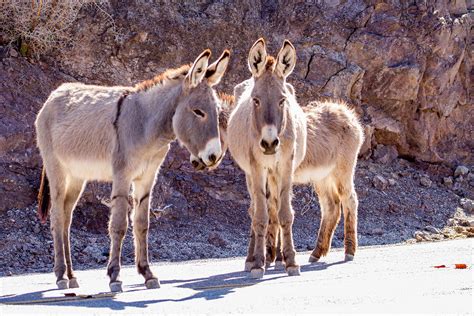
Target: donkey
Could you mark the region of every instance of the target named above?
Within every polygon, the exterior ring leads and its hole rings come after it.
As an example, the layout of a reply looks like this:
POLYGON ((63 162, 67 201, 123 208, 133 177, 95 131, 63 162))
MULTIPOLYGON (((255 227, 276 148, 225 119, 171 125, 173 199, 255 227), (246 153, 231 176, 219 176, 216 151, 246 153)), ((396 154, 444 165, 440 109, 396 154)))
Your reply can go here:
POLYGON ((270 219, 276 219, 282 229, 283 254, 285 258, 288 276, 299 275, 299 267, 296 262, 292 235, 293 213, 291 202, 292 179, 294 170, 303 160, 306 149, 306 119, 293 94, 291 94, 286 85, 286 79, 293 71, 296 61, 296 51, 292 44, 286 39, 276 59, 267 55, 264 39, 259 39, 251 47, 248 58, 248 64, 253 77, 238 86, 243 91, 234 110, 230 115, 227 136, 229 149, 234 159, 246 175, 246 181, 251 200, 249 211, 252 221, 251 233, 252 237, 246 262, 246 270, 250 270, 253 278, 262 278, 265 271, 265 238, 270 219))
POLYGON ((226 49, 215 63, 208 67, 211 51, 207 49, 199 55, 193 64, 171 69, 156 77, 132 87, 106 87, 72 83, 64 84, 51 93, 36 119, 37 142, 44 164, 38 211, 42 222, 46 220, 50 205, 51 211, 51 230, 53 235, 55 256, 54 271, 57 278, 56 283, 59 289, 79 287, 72 268, 69 236, 72 213, 87 181, 95 180, 112 182, 111 209, 109 232, 111 243, 107 272, 110 279, 110 288, 113 293, 123 290, 119 278, 122 242, 128 226, 128 207, 133 208, 133 228, 136 265, 139 273, 144 276, 146 288, 160 288, 160 283, 151 271, 148 258, 148 239, 150 199, 156 175, 170 147, 170 142, 176 139, 208 167, 215 165, 222 154, 218 124, 219 101, 212 87, 220 81, 227 67, 230 54, 226 49), (129 193, 133 184, 133 205, 129 205, 129 193))
MULTIPOLYGON (((333 234, 341 216, 341 207, 344 214, 344 227, 345 261, 353 260, 357 246, 357 225, 358 199, 354 187, 354 175, 358 154, 364 138, 363 129, 355 113, 344 102, 324 100, 326 101, 313 101, 303 108, 307 121, 307 150, 303 161, 294 172, 293 182, 299 184, 312 184, 314 189, 317 194, 321 208, 322 219, 315 248, 309 258, 309 262, 315 262, 328 253, 330 249, 333 234)), ((274 260, 276 268, 282 265, 282 256, 280 248, 280 232, 276 218, 268 220, 270 224, 267 235, 267 243, 266 262, 267 268, 274 260)), ((224 121, 220 125, 221 135, 225 134, 227 125, 225 112, 231 111, 234 106, 233 102, 227 97, 220 115, 224 121)), ((208 169, 202 161, 191 157, 193 165, 199 170, 208 169)), ((242 91, 241 87, 236 87, 234 97, 238 100, 242 91)), ((294 96, 294 88, 287 82, 287 87, 294 96)), ((254 243, 254 235, 251 234, 250 246, 254 243)), ((223 143, 222 148, 226 150, 227 144, 223 143)))

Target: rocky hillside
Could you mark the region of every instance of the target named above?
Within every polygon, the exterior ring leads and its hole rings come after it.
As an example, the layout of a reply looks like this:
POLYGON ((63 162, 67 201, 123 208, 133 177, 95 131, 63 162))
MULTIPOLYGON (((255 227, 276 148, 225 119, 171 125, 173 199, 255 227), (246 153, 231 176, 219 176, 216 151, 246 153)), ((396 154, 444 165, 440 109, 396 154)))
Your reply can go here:
MULTIPOLYGON (((445 222, 463 196, 474 198, 468 170, 465 176, 449 179, 458 163, 473 164, 474 115, 473 111, 471 53, 472 8, 467 7, 468 1, 373 1, 365 0, 318 1, 286 4, 275 1, 209 1, 198 4, 165 1, 160 6, 151 1, 110 1, 101 1, 102 6, 86 5, 80 11, 66 35, 71 39, 67 44, 44 51, 40 56, 32 49, 33 45, 23 38, 11 42, 5 32, 0 34, 0 211, 3 227, 10 225, 5 210, 12 210, 9 215, 32 211, 38 186, 41 163, 36 147, 33 124, 36 114, 51 91, 64 81, 77 81, 107 85, 130 85, 153 76, 167 68, 190 62, 205 48, 211 48, 215 58, 226 48, 231 50, 232 58, 228 71, 218 89, 231 93, 233 85, 249 77, 246 58, 250 45, 260 37, 265 37, 270 52, 276 53, 286 37, 295 45, 298 55, 297 65, 289 80, 294 84, 301 104, 320 97, 342 98, 353 104, 365 125, 367 139, 362 157, 383 170, 399 157, 416 162, 411 168, 423 168, 423 173, 436 178, 435 185, 447 190, 446 196, 432 191, 438 202, 424 207, 430 212, 445 212, 440 221, 445 222)), ((156 189, 155 207, 169 207, 165 220, 171 232, 175 219, 212 218, 211 222, 223 222, 229 227, 244 235, 248 224, 245 214, 247 202, 243 176, 228 157, 216 173, 204 175, 192 172, 186 152, 175 145, 165 164, 156 189), (221 212, 230 208, 242 216, 240 220, 221 212)), ((99 203, 97 197, 107 197, 107 185, 91 184, 79 206, 78 226, 103 234, 108 210, 99 203)), ((364 204, 373 216, 384 217, 387 208, 394 212, 415 207, 416 195, 409 202, 396 195, 390 207, 373 186, 372 178, 377 173, 366 166, 359 174, 370 173, 369 180, 360 180, 358 190, 369 190, 367 194, 375 203, 364 204)), ((219 235, 208 238, 215 243, 221 243, 219 235)), ((3 27, 12 21, 3 15, 3 27)), ((402 189, 390 194, 403 194, 402 189)), ((413 182, 420 185, 416 175, 413 182)))

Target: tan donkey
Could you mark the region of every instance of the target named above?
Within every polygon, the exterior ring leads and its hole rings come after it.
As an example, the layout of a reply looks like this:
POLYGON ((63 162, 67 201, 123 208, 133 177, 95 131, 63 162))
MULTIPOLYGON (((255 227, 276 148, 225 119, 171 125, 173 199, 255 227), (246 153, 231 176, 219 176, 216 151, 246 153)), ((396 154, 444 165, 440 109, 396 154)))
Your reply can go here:
MULTIPOLYGON (((318 196, 321 209, 322 219, 315 248, 310 257, 309 262, 315 262, 327 254, 330 248, 332 237, 341 215, 341 208, 344 215, 345 259, 352 260, 357 249, 357 223, 358 201, 354 186, 354 175, 357 158, 363 139, 363 129, 354 112, 344 102, 324 101, 314 101, 303 107, 307 120, 307 148, 305 158, 294 173, 293 182, 300 184, 312 184, 314 189, 318 196)), ((282 259, 280 248, 279 232, 276 218, 270 218, 270 224, 267 235, 267 245, 266 262, 267 266, 276 259, 275 266, 279 266, 282 259)), ((227 146, 224 138, 227 125, 226 118, 234 106, 231 98, 228 96, 223 99, 223 110, 220 114, 220 124, 222 147, 225 152, 227 146)), ((191 158, 196 170, 209 169, 199 159, 191 158)), ((235 97, 238 101, 242 92, 241 87, 237 87, 235 97)), ((251 247, 255 243, 253 233, 250 242, 251 247)), ((292 87, 287 82, 287 88, 292 91, 292 87)))
POLYGON ((286 40, 276 59, 267 55, 264 39, 259 39, 250 49, 248 63, 253 77, 235 88, 235 91, 242 91, 236 106, 229 119, 227 136, 230 153, 246 175, 247 185, 251 200, 249 211, 252 221, 251 234, 252 238, 246 263, 246 270, 251 272, 251 277, 262 278, 265 270, 265 239, 270 220, 275 220, 282 229, 282 250, 286 263, 286 268, 289 275, 299 275, 299 266, 296 264, 292 233, 293 215, 291 204, 292 179, 294 170, 303 160, 306 148, 306 119, 293 94, 287 89, 286 78, 293 71, 296 60, 296 53, 292 44, 286 40))
POLYGON ((135 259, 138 272, 144 276, 146 288, 159 288, 159 281, 150 270, 148 256, 148 238, 150 198, 156 175, 169 149, 170 142, 177 138, 192 154, 209 167, 217 163, 222 154, 218 124, 219 101, 212 87, 218 83, 226 70, 230 54, 226 50, 217 61, 208 67, 211 51, 206 49, 192 64, 169 70, 151 80, 142 83, 134 87, 105 87, 73 83, 63 84, 51 94, 39 113, 36 121, 37 141, 44 164, 43 174, 39 197, 39 215, 45 221, 51 205, 51 229, 54 241, 55 257, 54 269, 57 279, 57 285, 59 289, 79 287, 72 268, 69 236, 72 213, 87 181, 95 180, 112 182, 111 209, 109 228, 111 243, 108 270, 111 291, 122 291, 121 282, 119 278, 122 242, 128 226, 128 209, 133 206, 133 228, 135 247, 135 259), (129 205, 128 195, 133 184, 133 205, 129 205))

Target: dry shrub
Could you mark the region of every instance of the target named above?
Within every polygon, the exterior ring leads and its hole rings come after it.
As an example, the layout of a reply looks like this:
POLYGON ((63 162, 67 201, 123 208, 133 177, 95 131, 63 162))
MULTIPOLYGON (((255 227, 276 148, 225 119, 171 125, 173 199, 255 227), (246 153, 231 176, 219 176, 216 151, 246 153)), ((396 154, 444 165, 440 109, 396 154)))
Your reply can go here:
POLYGON ((63 47, 71 42, 69 30, 73 25, 81 8, 87 5, 93 5, 110 18, 105 9, 108 5, 108 0, 0 0, 0 42, 17 43, 22 54, 32 54, 39 55, 47 52, 53 49, 63 47))

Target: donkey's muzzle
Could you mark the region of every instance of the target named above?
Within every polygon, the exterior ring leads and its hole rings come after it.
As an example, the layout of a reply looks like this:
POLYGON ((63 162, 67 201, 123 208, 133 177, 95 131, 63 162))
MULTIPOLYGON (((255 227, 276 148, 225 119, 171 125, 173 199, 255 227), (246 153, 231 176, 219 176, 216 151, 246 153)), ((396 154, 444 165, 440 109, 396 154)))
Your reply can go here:
POLYGON ((276 153, 277 147, 278 149, 280 142, 278 137, 271 142, 265 141, 267 140, 262 139, 260 143, 260 146, 263 151, 264 154, 267 155, 271 155, 276 153))
POLYGON ((220 139, 219 137, 215 137, 207 142, 206 146, 203 150, 199 152, 198 157, 205 165, 207 167, 211 167, 215 165, 218 161, 218 159, 222 154, 220 139))
POLYGON ((198 159, 200 160, 195 159, 197 160, 192 160, 191 162, 193 166, 194 169, 200 171, 205 169, 206 167, 206 166, 202 160, 198 159))

